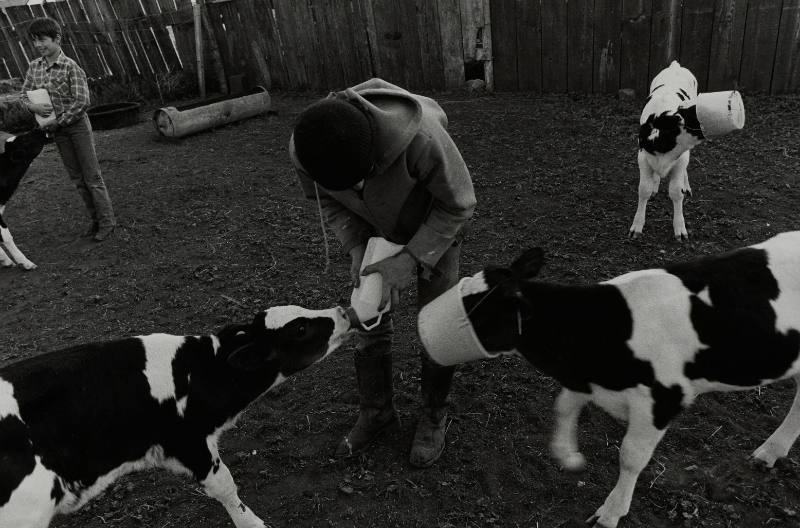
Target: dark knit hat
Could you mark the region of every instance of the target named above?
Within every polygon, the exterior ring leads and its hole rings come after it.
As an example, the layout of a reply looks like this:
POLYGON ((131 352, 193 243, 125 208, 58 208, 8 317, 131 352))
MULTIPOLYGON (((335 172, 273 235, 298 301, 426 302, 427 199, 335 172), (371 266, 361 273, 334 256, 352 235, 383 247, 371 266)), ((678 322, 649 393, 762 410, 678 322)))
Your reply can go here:
POLYGON ((293 132, 295 152, 300 162, 311 178, 324 188, 336 191, 348 189, 368 176, 373 164, 373 134, 371 125, 366 113, 351 103, 341 99, 329 98, 313 104, 304 110, 299 117, 293 132))

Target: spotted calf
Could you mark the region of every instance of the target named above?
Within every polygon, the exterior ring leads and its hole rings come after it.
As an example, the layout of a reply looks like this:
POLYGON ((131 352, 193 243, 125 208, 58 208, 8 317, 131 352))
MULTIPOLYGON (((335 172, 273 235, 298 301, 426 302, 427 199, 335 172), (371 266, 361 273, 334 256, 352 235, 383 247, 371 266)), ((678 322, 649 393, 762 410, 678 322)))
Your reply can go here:
MULTIPOLYGON (((534 281, 544 260, 541 248, 529 250, 509 267, 489 267, 465 281, 461 291, 465 308, 481 343, 488 352, 517 354, 564 385, 555 405, 556 424, 551 446, 552 454, 565 469, 580 470, 586 463, 578 448, 576 432, 580 410, 589 401, 629 424, 620 449, 620 474, 615 488, 588 522, 612 528, 628 513, 635 483, 671 421, 699 395, 711 391, 744 390, 791 377, 800 385, 800 231, 783 233, 760 244, 719 255, 657 269, 635 271, 595 285, 571 285, 534 281)), ((786 455, 800 433, 800 390, 786 419, 752 455, 770 466, 786 455)))
POLYGON ((264 523, 240 500, 230 472, 218 455, 217 445, 220 434, 231 426, 248 404, 295 373, 320 360, 341 345, 350 333, 351 321, 344 309, 308 310, 294 306, 282 306, 259 313, 251 324, 228 327, 216 335, 182 336, 158 334, 77 346, 15 362, 0 370, 0 527, 46 528, 55 514, 75 511, 104 490, 122 474, 158 466, 195 477, 209 496, 221 501, 237 528, 265 527, 264 523))
POLYGON ((680 66, 676 60, 661 72, 651 81, 650 92, 641 115, 638 139, 639 150, 637 158, 640 174, 638 190, 638 206, 628 234, 633 238, 642 235, 648 199, 657 193, 661 179, 667 179, 669 196, 673 203, 673 228, 675 238, 679 240, 688 239, 683 212, 684 195, 691 194, 687 169, 690 157, 690 149, 702 142, 705 138, 701 130, 696 111, 697 89, 697 80, 689 70, 680 66))
POLYGON ((36 265, 27 258, 16 246, 7 225, 2 216, 6 205, 15 191, 30 165, 42 150, 47 140, 44 132, 37 129, 30 132, 14 135, 0 132, 0 246, 5 246, 10 256, 0 247, 0 265, 7 267, 18 265, 27 270, 35 269, 36 265))

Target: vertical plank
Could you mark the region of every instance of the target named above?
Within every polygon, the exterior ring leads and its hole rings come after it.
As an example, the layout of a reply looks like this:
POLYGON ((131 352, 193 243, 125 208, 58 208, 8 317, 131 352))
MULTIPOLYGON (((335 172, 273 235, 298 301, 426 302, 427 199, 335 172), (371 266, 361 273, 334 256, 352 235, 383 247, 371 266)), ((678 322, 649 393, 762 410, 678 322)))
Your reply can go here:
POLYGON ((180 61, 183 69, 193 75, 197 72, 196 53, 196 47, 194 37, 193 7, 190 0, 160 0, 162 8, 171 4, 173 9, 177 8, 175 12, 176 21, 171 28, 180 61))
POLYGON ((517 31, 516 2, 512 0, 492 0, 490 5, 492 22, 492 37, 494 77, 495 91, 515 91, 519 89, 517 69, 517 31))
POLYGON ((461 37, 461 17, 459 0, 437 0, 438 15, 442 55, 442 63, 445 88, 450 89, 455 89, 463 85, 465 78, 463 57, 464 57, 463 41, 461 37))
POLYGON ((370 0, 372 4, 372 11, 374 19, 378 53, 382 71, 381 76, 388 81, 404 87, 409 88, 409 73, 404 64, 403 33, 399 18, 401 16, 397 4, 403 0, 370 0))
POLYGON ((90 27, 94 34, 114 75, 123 80, 127 80, 136 69, 132 63, 130 56, 125 49, 123 44, 119 42, 116 30, 116 21, 110 17, 110 13, 101 9, 96 0, 84 0, 83 4, 86 9, 87 15, 92 23, 90 27))
POLYGON ((549 2, 541 9, 542 31, 542 91, 547 92, 565 92, 567 88, 567 4, 563 2, 549 2))
POLYGON ((420 37, 415 3, 408 0, 397 0, 396 8, 400 24, 399 25, 400 37, 399 41, 401 53, 400 55, 401 67, 404 71, 405 82, 404 87, 413 90, 420 90, 426 88, 422 68, 422 60, 420 52, 420 37))
POLYGON ((264 28, 262 35, 263 42, 262 47, 269 70, 270 78, 273 84, 273 87, 286 89, 290 88, 286 66, 280 46, 278 35, 278 31, 275 25, 275 19, 272 13, 274 12, 271 0, 254 0, 253 7, 254 17, 259 27, 264 28))
POLYGON ((794 93, 800 91, 800 0, 784 0, 780 21, 776 57, 772 77, 771 93, 775 94, 794 93))
POLYGON ((682 29, 680 59, 681 65, 689 69, 697 77, 699 91, 707 91, 710 58, 709 53, 711 45, 712 28, 714 15, 714 0, 693 0, 684 4, 682 16, 682 29))
POLYGON ((594 47, 593 42, 594 0, 571 0, 568 4, 567 30, 568 40, 567 48, 568 54, 567 60, 568 72, 568 90, 585 93, 590 93, 594 90, 592 85, 593 79, 592 70, 594 47))
POLYGON ((162 8, 158 0, 141 0, 147 19, 144 24, 146 28, 149 28, 155 43, 165 63, 166 71, 175 71, 180 69, 181 65, 171 39, 167 30, 167 23, 174 24, 174 10, 162 11, 162 8))
POLYGON ((517 66, 519 90, 543 91, 543 61, 542 8, 540 0, 517 0, 516 12, 518 18, 517 33, 517 51, 518 55, 517 66))
POLYGON ((22 45, 21 54, 25 61, 25 67, 27 71, 28 59, 32 60, 38 57, 34 44, 28 33, 28 29, 30 22, 33 17, 31 12, 27 6, 13 6, 4 8, 6 13, 8 20, 16 34, 17 40, 22 45))
POLYGON ((737 87, 740 67, 745 23, 747 12, 747 0, 716 0, 714 8, 714 18, 711 44, 709 70, 707 91, 720 91, 737 87))
POLYGON ((286 56, 290 63, 289 71, 295 75, 298 80, 293 84, 299 89, 325 89, 327 83, 321 59, 321 51, 313 29, 313 19, 306 2, 297 2, 293 0, 274 0, 274 4, 278 18, 278 27, 286 56))
POLYGON ((428 0, 414 0, 417 14, 417 25, 419 29, 420 45, 418 49, 422 66, 423 84, 424 89, 430 91, 443 89, 445 83, 444 79, 441 34, 439 30, 439 18, 436 3, 428 0))
POLYGON ((651 80, 657 73, 679 57, 679 52, 681 29, 681 0, 653 0, 652 6, 650 48, 650 56, 647 79, 651 80))
POLYGON ((782 0, 759 0, 749 2, 744 35, 742 58, 742 71, 740 77, 741 87, 749 92, 758 92, 765 93, 769 91, 773 64, 776 51, 776 36, 779 30, 782 0))
POLYGON ((620 51, 620 32, 621 0, 595 0, 595 7, 594 11, 595 19, 594 55, 593 84, 595 92, 608 93, 616 92, 620 87, 619 83, 620 67, 619 63, 620 51))
POLYGON ((649 54, 651 38, 650 30, 651 16, 651 0, 623 0, 622 5, 621 33, 620 42, 620 88, 633 88, 637 94, 647 94, 649 90, 649 54))
POLYGON ((11 71, 13 77, 16 71, 21 78, 27 73, 28 61, 19 46, 19 39, 11 21, 7 14, 5 9, 0 9, 0 37, 3 41, 0 45, 0 52, 2 52, 7 65, 11 71))

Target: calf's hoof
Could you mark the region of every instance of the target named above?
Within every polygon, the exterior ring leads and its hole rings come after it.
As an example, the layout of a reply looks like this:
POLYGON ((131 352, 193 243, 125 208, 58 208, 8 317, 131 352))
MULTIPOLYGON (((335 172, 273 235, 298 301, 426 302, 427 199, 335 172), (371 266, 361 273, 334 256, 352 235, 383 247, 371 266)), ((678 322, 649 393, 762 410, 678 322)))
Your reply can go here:
POLYGON ((583 471, 586 467, 586 460, 582 453, 578 452, 574 452, 560 458, 560 462, 562 466, 566 471, 573 472, 578 472, 583 471))
POLYGON ((637 231, 633 229, 631 229, 628 234, 629 238, 635 239, 639 238, 642 234, 642 232, 641 231, 637 231))
POLYGON ((25 263, 21 263, 18 265, 24 269, 24 270, 29 271, 36 269, 38 267, 32 262, 23 262, 25 263))

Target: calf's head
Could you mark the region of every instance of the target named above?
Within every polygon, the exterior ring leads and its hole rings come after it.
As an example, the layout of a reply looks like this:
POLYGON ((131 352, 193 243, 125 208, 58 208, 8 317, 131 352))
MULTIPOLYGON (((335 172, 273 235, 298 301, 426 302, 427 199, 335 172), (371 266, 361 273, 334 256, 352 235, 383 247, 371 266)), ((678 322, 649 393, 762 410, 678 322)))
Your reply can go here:
POLYGON ((655 108, 648 111, 649 102, 642 115, 638 138, 638 147, 654 155, 672 154, 676 157, 697 145, 705 139, 698 120, 695 105, 687 107, 678 107, 662 111, 655 108))
POLYGON ((541 248, 533 248, 526 251, 508 267, 489 266, 466 281, 461 287, 462 301, 468 317, 478 339, 488 353, 508 353, 516 349, 523 321, 531 316, 530 299, 526 298, 522 288, 526 282, 536 277, 543 263, 544 253, 541 248))
POLYGON ((278 384, 291 375, 319 361, 338 348, 351 335, 352 323, 345 310, 340 307, 323 310, 311 310, 296 306, 278 306, 257 314, 250 325, 229 326, 219 333, 220 347, 219 353, 235 371, 249 378, 258 379, 260 383, 266 383, 268 388, 278 384))
POLYGON ((6 137, 3 147, 3 159, 5 160, 4 167, 7 163, 9 169, 19 166, 23 171, 27 169, 31 162, 39 155, 47 141, 45 133, 39 129, 34 130, 14 136, 6 137))

